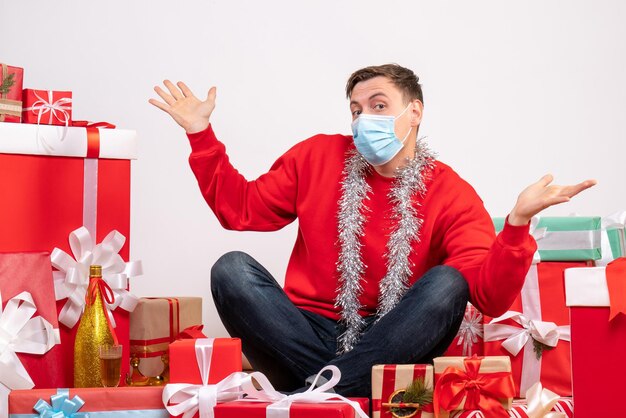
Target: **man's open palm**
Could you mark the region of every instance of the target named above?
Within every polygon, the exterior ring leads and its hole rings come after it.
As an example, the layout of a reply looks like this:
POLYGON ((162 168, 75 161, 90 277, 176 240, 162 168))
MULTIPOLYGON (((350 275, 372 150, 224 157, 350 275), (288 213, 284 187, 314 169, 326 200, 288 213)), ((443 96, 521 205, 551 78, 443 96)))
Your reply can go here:
POLYGON ((210 116, 215 107, 216 87, 211 87, 205 101, 199 100, 183 82, 178 82, 175 86, 169 79, 162 82, 168 91, 163 90, 160 86, 155 86, 154 90, 163 100, 163 102, 150 98, 149 103, 169 114, 187 133, 194 133, 202 131, 208 127, 210 116))
POLYGON ((516 204, 509 218, 510 223, 519 225, 527 223, 532 217, 541 211, 551 206, 569 201, 573 197, 583 191, 593 186, 597 183, 595 180, 587 180, 577 184, 564 186, 556 185, 552 185, 553 175, 547 174, 538 181, 525 188, 520 194, 516 204))

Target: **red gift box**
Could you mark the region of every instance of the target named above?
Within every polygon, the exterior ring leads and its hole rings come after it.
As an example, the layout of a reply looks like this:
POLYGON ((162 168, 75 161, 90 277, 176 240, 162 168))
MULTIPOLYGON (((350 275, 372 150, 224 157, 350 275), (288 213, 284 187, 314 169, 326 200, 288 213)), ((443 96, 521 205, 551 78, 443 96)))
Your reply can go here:
POLYGON ((496 319, 485 317, 484 336, 484 355, 507 355, 511 357, 512 368, 516 389, 516 397, 524 397, 527 390, 539 380, 546 388, 562 396, 572 396, 569 324, 569 312, 566 306, 563 273, 566 268, 586 266, 588 262, 542 262, 532 265, 527 275, 521 293, 515 300, 506 315, 496 319))
MULTIPOLYGON (((187 339, 176 341, 170 345, 170 383, 179 383, 202 384, 202 380, 196 355, 196 342, 202 342, 203 339, 187 339)), ((222 380, 234 372, 242 372, 241 340, 236 338, 215 338, 212 343, 212 350, 208 380, 208 384, 215 384, 222 380)))
MULTIPOLYGON (((356 414, 354 408, 350 405, 346 403, 319 403, 315 404, 309 403, 300 403, 294 402, 289 409, 289 417, 292 418, 354 418, 356 414)), ((269 403, 238 401, 234 401, 216 405, 214 409, 215 418, 266 418, 266 409, 269 403)), ((351 400, 359 403, 361 409, 367 413, 369 409, 369 398, 348 398, 351 400)))
MULTIPOLYGON (((52 403, 51 397, 59 398, 56 402, 60 405, 65 399, 77 401, 77 405, 72 409, 77 409, 78 415, 63 412, 61 416, 77 416, 81 413, 89 413, 108 412, 107 417, 118 416, 144 418, 144 417, 157 418, 168 418, 169 416, 162 403, 162 387, 122 387, 120 388, 91 388, 69 389, 69 393, 62 389, 19 390, 11 392, 9 399, 9 418, 40 416, 33 408, 38 404, 42 411, 59 411, 52 403), (85 404, 82 404, 75 396, 79 397, 85 404)), ((100 414, 95 414, 91 416, 100 416, 100 414)), ((41 416, 54 416, 50 414, 41 416)))
POLYGON ((444 356, 461 356, 466 357, 474 355, 482 356, 484 354, 483 339, 483 315, 479 310, 470 303, 468 303, 466 309, 463 320, 456 337, 444 354, 444 356))
POLYGON ((5 64, 0 64, 0 122, 20 122, 22 114, 22 101, 23 69, 18 67, 9 66, 5 64))
POLYGON ((626 259, 619 258, 605 267, 585 268, 573 268, 565 271, 565 281, 567 300, 571 316, 573 393, 576 405, 576 418, 585 418, 618 416, 616 404, 626 392, 626 381, 623 377, 626 373, 626 363, 623 358, 626 351, 626 317, 624 307, 626 292, 623 285, 626 281, 626 259))
MULTIPOLYGON (((20 124, 0 124, 0 232, 0 252, 49 251, 57 247, 71 254, 68 238, 70 232, 84 225, 95 237, 97 242, 101 242, 111 230, 116 230, 128 238, 130 231, 130 158, 136 158, 136 132, 116 129, 69 128, 63 141, 52 141, 56 134, 57 127, 20 124), (45 148, 40 142, 39 134, 51 140, 45 148)), ((54 347, 50 354, 60 350, 59 373, 53 387, 71 387, 73 383, 73 357, 75 328, 60 326, 62 344, 54 347)), ((117 335, 124 348, 122 370, 124 375, 129 368, 129 314, 119 308, 114 311, 117 335)), ((119 253, 123 259, 128 260, 129 246, 127 241, 119 253)), ((60 312, 66 301, 57 301, 57 307, 60 312)))
MULTIPOLYGON (((551 411, 563 414, 568 418, 574 418, 573 400, 570 398, 562 398, 552 407, 551 411)), ((528 410, 525 400, 515 400, 513 403, 512 409, 508 412, 510 418, 528 418, 529 416, 527 412, 528 410)), ((458 411, 451 414, 449 418, 490 418, 480 411, 458 411)))
POLYGON ((72 122, 72 92, 68 91, 53 91, 45 90, 23 89, 23 98, 22 122, 32 124, 60 125, 67 126, 72 122))
MULTIPOLYGON (((36 308, 35 316, 40 316, 53 326, 56 336, 55 340, 59 343, 59 330, 52 278, 52 269, 50 262, 49 253, 0 253, 0 291, 2 298, 2 305, 5 306, 10 299, 25 291, 30 293, 36 308)), ((62 359, 60 351, 57 346, 43 355, 28 354, 18 353, 18 357, 37 388, 54 387, 63 382, 58 377, 63 374, 59 364, 62 359)), ((0 375, 0 384, 3 379, 0 375)))

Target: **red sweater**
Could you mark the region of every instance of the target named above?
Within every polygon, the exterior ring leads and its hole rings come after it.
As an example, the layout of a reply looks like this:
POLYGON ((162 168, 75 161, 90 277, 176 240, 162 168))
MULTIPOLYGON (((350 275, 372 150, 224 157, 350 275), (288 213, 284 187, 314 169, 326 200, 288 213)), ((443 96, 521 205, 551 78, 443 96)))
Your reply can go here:
MULTIPOLYGON (((295 145, 277 160, 267 173, 252 181, 247 181, 231 164, 222 144, 210 127, 205 131, 188 135, 192 149, 189 161, 204 197, 224 228, 235 230, 268 231, 277 230, 298 219, 299 229, 286 273, 284 290, 292 302, 297 306, 333 319, 339 319, 339 310, 334 306, 338 285, 336 266, 338 254, 337 218, 343 169, 347 151, 354 149, 352 137, 340 135, 317 135, 295 145)), ((507 223, 497 239, 492 221, 474 189, 447 165, 437 160, 426 181, 427 192, 423 197, 415 196, 419 216, 423 219, 419 243, 415 243, 410 259, 414 266, 411 284, 436 265, 449 265, 459 270, 469 284, 471 302, 484 313, 491 316, 498 316, 507 310, 520 290, 537 245, 528 232, 528 226, 515 227, 507 223)), ((375 313, 378 301, 379 283, 386 273, 385 253, 388 235, 394 225, 390 217, 391 209, 387 196, 393 180, 373 171, 366 180, 373 190, 364 204, 369 208, 363 237, 362 258, 366 267, 361 298, 362 316, 375 313)))

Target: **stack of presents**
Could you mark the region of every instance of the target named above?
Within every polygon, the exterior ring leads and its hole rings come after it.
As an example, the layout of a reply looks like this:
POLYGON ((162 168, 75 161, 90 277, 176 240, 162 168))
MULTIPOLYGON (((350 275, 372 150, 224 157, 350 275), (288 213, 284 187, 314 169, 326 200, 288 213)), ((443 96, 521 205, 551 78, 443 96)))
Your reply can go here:
MULTIPOLYGON (((346 399, 328 391, 340 378, 338 370, 331 368, 332 379, 304 393, 288 396, 276 391, 259 372, 242 372, 241 342, 234 338, 208 338, 202 334, 202 300, 196 297, 138 298, 129 291, 129 278, 141 280, 141 262, 129 260, 130 199, 130 161, 136 158, 137 140, 135 131, 115 129, 114 125, 72 120, 72 93, 22 88, 23 69, 2 64, 0 75, 0 381, 0 418, 53 417, 295 417, 540 417, 572 417, 575 405, 578 418, 620 416, 619 400, 626 387, 626 305, 625 224, 626 213, 605 217, 557 217, 532 219, 531 231, 539 246, 521 292, 507 313, 497 318, 485 317, 469 304, 459 334, 447 352, 431 364, 375 365, 372 370, 372 399, 346 399), (105 383, 106 356, 93 348, 95 344, 122 346, 113 383, 105 383)), ((504 219, 494 218, 496 230, 502 229, 504 219)))

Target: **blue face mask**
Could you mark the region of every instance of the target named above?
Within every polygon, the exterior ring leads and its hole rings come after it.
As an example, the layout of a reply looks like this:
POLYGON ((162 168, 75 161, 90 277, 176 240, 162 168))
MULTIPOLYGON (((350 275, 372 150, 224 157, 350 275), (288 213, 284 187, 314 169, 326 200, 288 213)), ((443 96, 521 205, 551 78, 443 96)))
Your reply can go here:
POLYGON ((382 165, 392 160, 401 150, 412 129, 412 127, 402 140, 396 137, 395 132, 395 120, 402 116, 406 112, 410 104, 397 116, 362 114, 352 123, 352 129, 354 142, 356 147, 359 152, 371 165, 376 166, 382 165))

